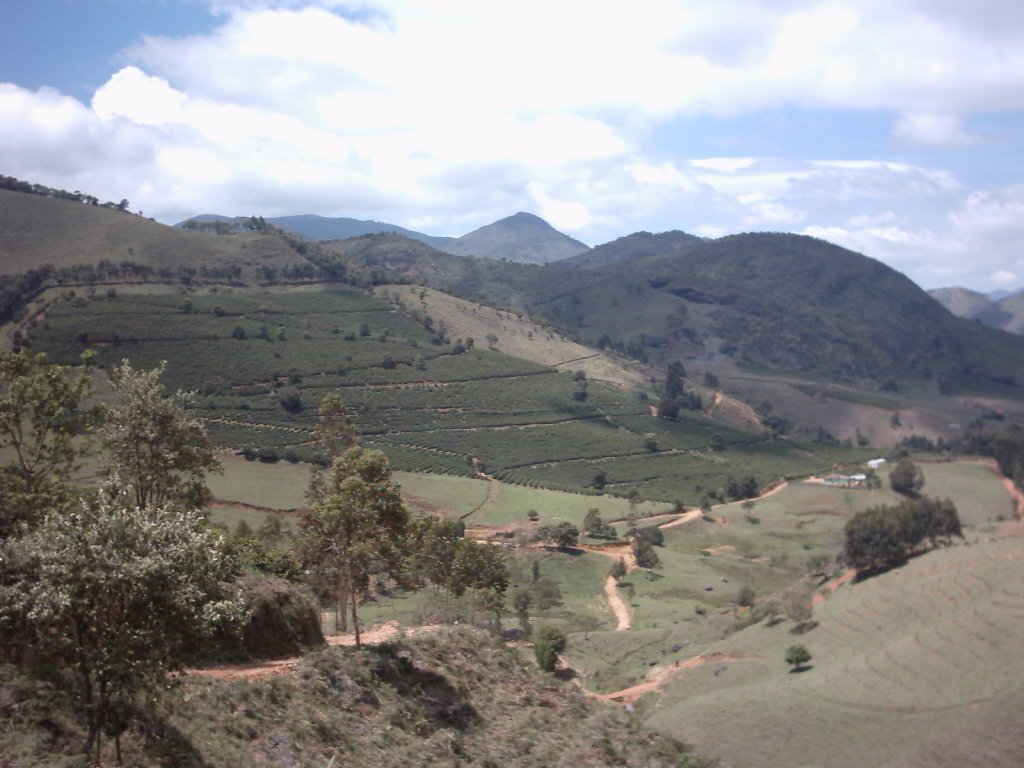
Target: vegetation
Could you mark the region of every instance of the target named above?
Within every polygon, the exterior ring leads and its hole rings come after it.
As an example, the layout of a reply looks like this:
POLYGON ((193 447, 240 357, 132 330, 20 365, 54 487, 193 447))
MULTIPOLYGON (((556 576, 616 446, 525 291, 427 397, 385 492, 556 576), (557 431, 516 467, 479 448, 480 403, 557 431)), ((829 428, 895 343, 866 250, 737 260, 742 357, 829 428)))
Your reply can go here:
POLYGON ((201 508, 209 500, 209 491, 205 484, 206 473, 220 471, 220 466, 203 424, 192 412, 193 395, 179 391, 172 395, 165 395, 160 379, 164 371, 163 364, 149 371, 135 371, 128 361, 124 361, 112 372, 111 381, 116 402, 105 411, 100 437, 107 454, 100 473, 112 482, 132 490, 136 507, 176 505, 191 509, 201 508))
POLYGON ((567 648, 567 639, 564 633, 557 627, 546 625, 538 629, 534 634, 533 641, 535 654, 538 665, 544 672, 554 672, 557 667, 559 656, 567 648))
POLYGON ((93 356, 88 353, 82 356, 83 371, 74 377, 64 368, 49 365, 46 356, 22 351, 0 355, 0 449, 13 458, 0 471, 0 541, 10 536, 22 533, 36 521, 46 509, 66 506, 72 499, 66 488, 85 447, 81 437, 91 425, 93 415, 85 406, 85 399, 90 393, 89 365, 93 356))
POLYGON ((955 536, 962 536, 960 520, 956 508, 951 501, 924 497, 906 500, 895 506, 877 506, 859 513, 849 520, 845 529, 845 555, 851 566, 861 571, 886 569, 902 563, 926 541, 932 548, 940 542, 948 542, 955 536))
POLYGON ((891 471, 889 476, 890 484, 893 490, 905 496, 913 498, 917 496, 923 487, 925 480, 923 471, 907 457, 902 457, 891 471))
POLYGON ((805 668, 808 663, 813 659, 812 655, 803 644, 793 644, 787 650, 785 656, 786 663, 792 667, 792 671, 797 672, 805 668))
POLYGON ((213 635, 216 629, 241 618, 240 606, 220 586, 231 576, 231 566, 215 539, 202 529, 202 517, 196 512, 156 506, 138 507, 130 494, 108 484, 91 501, 49 512, 30 533, 9 543, 0 602, 3 623, 9 642, 16 634, 26 654, 48 664, 57 660, 77 673, 72 677, 88 728, 84 752, 99 751, 99 735, 107 728, 119 739, 126 711, 146 692, 164 684, 169 674, 181 668, 191 646, 213 635))

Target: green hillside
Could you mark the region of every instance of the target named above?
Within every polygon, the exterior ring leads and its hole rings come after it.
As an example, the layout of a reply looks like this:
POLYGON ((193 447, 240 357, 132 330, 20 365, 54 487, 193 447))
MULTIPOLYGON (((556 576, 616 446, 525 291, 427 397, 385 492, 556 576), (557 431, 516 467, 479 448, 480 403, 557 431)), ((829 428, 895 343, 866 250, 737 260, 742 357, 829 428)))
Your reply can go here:
POLYGON ((1024 380, 1024 339, 954 317, 906 277, 875 260, 817 239, 794 235, 768 233, 740 235, 687 245, 664 254, 625 259, 629 262, 588 269, 564 268, 556 264, 538 267, 451 260, 419 250, 415 258, 397 258, 383 254, 397 244, 376 240, 372 260, 354 246, 336 246, 338 254, 364 264, 371 261, 459 296, 536 315, 591 344, 611 345, 635 357, 656 363, 689 358, 706 365, 724 365, 783 372, 874 388, 923 388, 945 392, 1020 397, 1024 380))

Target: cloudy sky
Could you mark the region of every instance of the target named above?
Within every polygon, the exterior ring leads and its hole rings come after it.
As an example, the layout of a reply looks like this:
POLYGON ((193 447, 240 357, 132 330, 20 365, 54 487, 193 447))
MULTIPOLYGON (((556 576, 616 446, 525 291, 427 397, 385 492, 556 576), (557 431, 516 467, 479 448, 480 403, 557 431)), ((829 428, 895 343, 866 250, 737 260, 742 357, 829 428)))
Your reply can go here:
POLYGON ((129 198, 132 208, 169 224, 200 212, 275 215, 303 213, 378 219, 436 234, 457 235, 520 210, 533 212, 586 243, 597 244, 637 230, 680 229, 709 236, 745 231, 794 231, 820 236, 887 262, 926 287, 962 285, 986 291, 1024 286, 1024 4, 1016 0, 641 0, 633 4, 542 0, 368 0, 364 2, 216 0, 0 0, 0 173, 115 200, 129 198))

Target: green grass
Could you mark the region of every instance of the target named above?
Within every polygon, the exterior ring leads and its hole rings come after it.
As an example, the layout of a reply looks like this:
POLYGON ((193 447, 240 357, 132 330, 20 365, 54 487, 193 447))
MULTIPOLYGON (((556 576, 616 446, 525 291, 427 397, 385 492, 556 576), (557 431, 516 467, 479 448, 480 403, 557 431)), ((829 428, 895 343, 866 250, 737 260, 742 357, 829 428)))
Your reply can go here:
POLYGON ((1019 731, 1006 732, 1024 680, 1024 664, 1005 642, 1017 633, 1024 615, 1024 596, 1020 584, 1021 538, 957 546, 920 557, 904 567, 856 585, 844 586, 815 610, 819 628, 797 638, 788 632, 788 621, 771 628, 759 624, 701 650, 737 654, 746 660, 705 666, 675 677, 658 697, 645 702, 644 718, 655 727, 707 746, 714 744, 722 758, 737 766, 854 765, 1010 765, 1004 752, 1011 744, 1019 750, 1019 731), (783 661, 784 649, 793 642, 803 642, 813 653, 812 670, 791 675, 783 661), (984 757, 975 751, 982 739, 986 745, 984 757))
POLYGON ((227 502, 232 501, 254 506, 284 510, 301 508, 305 502, 305 493, 309 485, 310 469, 308 465, 283 462, 272 464, 245 460, 240 457, 221 455, 225 471, 223 475, 209 475, 208 484, 215 499, 227 502))

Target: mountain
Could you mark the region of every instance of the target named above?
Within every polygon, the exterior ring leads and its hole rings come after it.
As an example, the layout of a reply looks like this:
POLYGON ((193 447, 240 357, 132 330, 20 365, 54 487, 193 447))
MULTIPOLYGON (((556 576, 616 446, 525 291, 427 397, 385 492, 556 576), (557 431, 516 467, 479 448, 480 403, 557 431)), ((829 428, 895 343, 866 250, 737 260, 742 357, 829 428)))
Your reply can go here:
POLYGON ((969 319, 974 319, 981 312, 993 305, 993 299, 986 295, 969 289, 955 287, 932 289, 928 293, 955 315, 969 319))
MULTIPOLYGON (((454 240, 454 238, 429 235, 384 222, 341 217, 326 217, 310 214, 273 217, 265 219, 267 223, 285 231, 309 240, 320 241, 349 238, 378 233, 396 233, 408 238, 420 241, 441 249, 454 240)), ((174 226, 188 228, 188 222, 211 223, 221 222, 231 224, 234 229, 242 230, 250 217, 229 217, 216 214, 199 214, 174 226)))
POLYGON ((928 292, 954 314, 967 319, 976 320, 990 327, 1007 331, 1016 334, 1024 334, 1024 291, 1012 294, 1004 291, 999 291, 986 295, 962 288, 942 288, 928 292))
POLYGON ((1004 297, 976 313, 975 318, 988 326, 1002 329, 1015 334, 1024 334, 1024 291, 1004 297))
POLYGON ((588 251, 560 262, 558 266, 587 269, 626 263, 649 257, 656 256, 703 243, 705 239, 677 230, 655 234, 644 232, 633 233, 605 244, 599 245, 588 251))
POLYGON ((589 250, 588 246, 558 231, 541 218, 532 214, 520 212, 480 228, 460 237, 444 246, 444 250, 455 255, 476 256, 529 264, 544 264, 569 258, 589 250))
POLYGON ((1024 339, 955 317, 908 278, 876 260, 812 237, 773 233, 753 233, 694 243, 670 253, 632 259, 625 274, 618 263, 587 269, 551 264, 542 267, 481 260, 418 256, 405 264, 382 253, 391 246, 383 245, 375 257, 379 265, 467 299, 536 316, 584 343, 614 348, 644 362, 663 364, 676 358, 703 366, 731 366, 876 388, 929 387, 947 393, 969 392, 1020 397, 1024 373, 1024 339))

